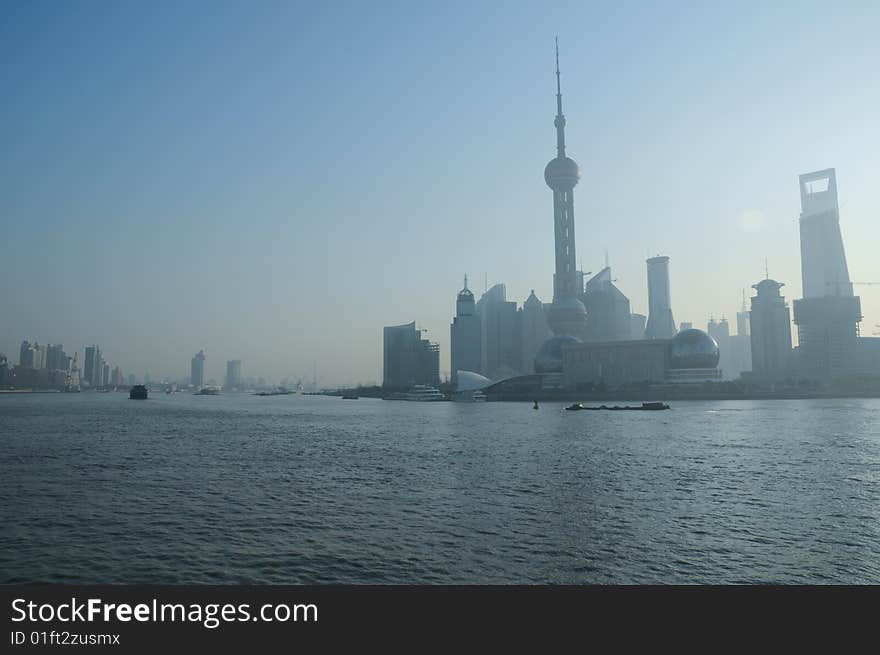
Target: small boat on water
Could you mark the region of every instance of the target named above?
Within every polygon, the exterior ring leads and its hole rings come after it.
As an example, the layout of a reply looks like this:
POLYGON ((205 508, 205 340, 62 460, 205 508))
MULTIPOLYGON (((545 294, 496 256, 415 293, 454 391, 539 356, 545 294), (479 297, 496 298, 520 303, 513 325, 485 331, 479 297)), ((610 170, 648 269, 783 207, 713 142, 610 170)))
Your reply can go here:
POLYGON ((566 410, 573 411, 587 410, 594 411, 604 410, 617 411, 633 410, 638 411, 649 411, 666 410, 670 409, 670 405, 660 402, 648 402, 640 404, 642 406, 610 406, 602 405, 597 407, 585 406, 580 403, 575 403, 565 408, 566 410))
POLYGON ((133 385, 130 390, 130 399, 148 399, 148 390, 146 386, 142 385, 133 385))
POLYGON ((268 396, 287 395, 291 395, 296 392, 289 390, 284 387, 280 387, 275 390, 271 391, 264 391, 254 394, 260 396, 268 396))
POLYGON ((220 386, 216 385, 206 385, 201 388, 196 395, 219 395, 221 390, 220 386))

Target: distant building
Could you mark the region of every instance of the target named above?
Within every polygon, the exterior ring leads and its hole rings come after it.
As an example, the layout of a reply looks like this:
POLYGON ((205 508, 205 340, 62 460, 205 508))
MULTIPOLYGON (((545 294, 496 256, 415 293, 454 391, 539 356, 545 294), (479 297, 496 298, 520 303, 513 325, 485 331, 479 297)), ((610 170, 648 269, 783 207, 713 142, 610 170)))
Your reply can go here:
POLYGON ((467 281, 467 276, 465 276, 463 289, 459 292, 456 302, 456 314, 450 327, 451 345, 451 373, 453 382, 457 384, 457 374, 458 370, 477 372, 481 371, 481 342, 482 336, 480 318, 476 311, 474 295, 468 288, 467 281))
POLYGON ((649 298, 649 311, 645 334, 645 339, 662 339, 671 338, 676 332, 671 306, 669 267, 669 256, 658 256, 646 260, 649 298))
POLYGON ((97 386, 97 381, 98 375, 97 371, 100 358, 100 349, 95 345, 85 347, 85 356, 83 364, 83 372, 82 379, 92 386, 97 386))
POLYGON ((137 384, 138 384, 137 376, 133 373, 128 375, 128 380, 127 378, 128 384, 129 386, 133 386, 137 384))
POLYGON ((20 346, 19 366, 23 368, 35 368, 34 363, 34 348, 27 340, 23 340, 20 346))
POLYGON ((50 344, 47 346, 46 357, 46 368, 52 370, 59 370, 68 371, 70 364, 70 359, 66 354, 61 344, 50 344))
POLYGON ((750 316, 746 308, 745 297, 744 297, 741 311, 736 314, 737 334, 730 337, 729 379, 738 379, 743 373, 752 371, 751 340, 749 326, 750 316))
POLYGON ((875 383, 880 381, 880 337, 861 337, 858 342, 858 364, 853 374, 861 378, 867 378, 875 383))
POLYGON ((108 363, 102 363, 102 386, 104 386, 112 384, 110 367, 108 363))
POLYGON ((644 337, 646 325, 647 317, 641 314, 635 313, 630 315, 630 340, 642 340, 644 337))
POLYGON ((48 351, 45 345, 42 346, 35 343, 33 344, 34 352, 34 369, 47 369, 47 357, 48 351))
POLYGON ((506 288, 504 284, 496 284, 487 291, 476 304, 476 311, 480 318, 481 334, 481 362, 480 373, 489 378, 495 380, 514 375, 518 372, 522 362, 520 342, 521 330, 519 325, 516 303, 506 299, 506 288))
POLYGON ((731 366, 731 349, 729 325, 727 320, 722 317, 720 321, 716 321, 711 317, 707 327, 707 332, 715 341, 718 345, 720 354, 719 367, 722 372, 723 379, 732 379, 730 370, 731 366))
POLYGON ((117 365, 112 369, 111 376, 111 380, 110 384, 113 386, 122 386, 124 383, 124 378, 121 370, 117 365))
POLYGON ((535 358, 542 344, 551 338, 552 334, 547 321, 544 304, 540 301, 532 290, 519 312, 519 321, 521 332, 520 342, 521 346, 521 362, 518 369, 526 374, 534 373, 535 358))
POLYGON ((11 385, 11 372, 7 356, 0 352, 0 388, 11 385))
POLYGON ((580 298, 587 311, 585 340, 594 342, 628 340, 631 334, 631 316, 629 299, 614 285, 610 267, 606 266, 586 283, 580 298))
POLYGON ((47 348, 35 342, 31 343, 26 340, 21 343, 20 350, 19 366, 23 368, 42 369, 46 369, 47 357, 47 348))
POLYGON ((758 293, 751 298, 750 327, 752 370, 757 379, 773 381, 782 379, 789 375, 792 353, 791 322, 789 308, 779 290, 784 284, 771 279, 766 279, 752 286, 758 293))
POLYGON ((226 367, 225 390, 240 390, 242 387, 242 377, 241 360, 229 360, 226 367))
POLYGON ((191 371, 190 384, 196 387, 202 387, 205 383, 205 378, 204 369, 206 357, 203 350, 201 350, 191 359, 191 371))
POLYGON ((385 327, 383 331, 383 386, 392 389, 406 389, 416 384, 439 385, 440 381, 439 370, 439 345, 421 338, 421 332, 415 327, 415 322, 402 325, 385 327))

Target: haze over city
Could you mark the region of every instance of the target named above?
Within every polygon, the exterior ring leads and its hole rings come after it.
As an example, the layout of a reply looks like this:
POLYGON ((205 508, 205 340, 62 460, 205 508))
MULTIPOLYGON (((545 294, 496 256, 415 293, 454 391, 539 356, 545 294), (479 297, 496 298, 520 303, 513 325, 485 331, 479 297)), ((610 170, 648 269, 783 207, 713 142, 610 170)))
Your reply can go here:
MULTIPOLYGON (((286 3, 154 3, 147 6, 26 4, 5 8, 0 33, 3 143, 0 153, 0 218, 4 243, 0 350, 14 357, 23 338, 64 344, 70 354, 94 342, 127 373, 185 377, 194 352, 207 350, 207 376, 221 379, 227 359, 242 359, 245 375, 310 377, 315 363, 325 384, 379 381, 382 326, 415 320, 441 348, 441 370, 449 371, 449 326, 464 273, 479 297, 485 283, 505 282, 510 300, 524 301, 532 289, 543 302, 552 301, 553 211, 542 169, 554 152, 554 35, 559 35, 569 151, 583 169, 576 196, 578 255, 586 272, 602 269, 606 255, 635 312, 647 312, 646 255, 669 255, 674 319, 704 327, 710 316, 733 318, 747 289, 769 272, 789 299, 801 297, 798 174, 833 167, 837 170, 841 228, 852 281, 880 282, 877 182, 880 142, 876 127, 878 6, 783 3, 711 7, 694 4, 601 6, 580 3, 385 5, 294 7, 286 3)), ((865 335, 880 321, 880 285, 859 287, 865 335)))

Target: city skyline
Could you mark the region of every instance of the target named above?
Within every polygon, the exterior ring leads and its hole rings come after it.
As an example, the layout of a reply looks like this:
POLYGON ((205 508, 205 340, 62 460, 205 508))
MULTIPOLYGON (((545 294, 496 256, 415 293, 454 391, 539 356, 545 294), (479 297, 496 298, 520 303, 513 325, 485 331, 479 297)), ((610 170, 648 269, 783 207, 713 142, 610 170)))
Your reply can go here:
MULTIPOLYGON (((880 282, 876 255, 878 202, 873 193, 879 139, 870 114, 878 93, 865 85, 877 45, 868 39, 867 21, 851 8, 817 24, 815 6, 794 15, 780 7, 745 11, 752 27, 734 9, 696 9, 666 37, 646 30, 625 10, 570 7, 575 19, 566 32, 534 8, 512 10, 495 32, 479 26, 486 7, 473 9, 473 24, 455 25, 437 7, 403 10, 428 36, 450 31, 460 52, 409 36, 380 49, 356 34, 354 15, 330 38, 328 16, 317 10, 305 22, 317 29, 304 46, 290 45, 270 19, 305 30, 289 9, 265 5, 245 27, 232 25, 240 8, 224 6, 195 45, 186 45, 202 12, 189 7, 171 38, 170 56, 203 53, 166 78, 167 68, 128 56, 90 68, 117 36, 89 42, 73 28, 89 17, 85 9, 63 17, 66 28, 55 34, 24 7, 3 50, 15 67, 3 84, 14 101, 0 113, 12 136, 0 168, 10 190, 0 201, 9 253, 0 291, 6 300, 0 331, 0 351, 14 358, 22 339, 67 344, 70 354, 97 342, 125 372, 184 378, 192 354, 203 348, 209 356, 204 377, 222 380, 227 359, 240 358, 255 375, 309 377, 315 361, 328 384, 377 381, 381 327, 415 320, 441 348, 441 371, 449 371, 449 322, 464 272, 479 298, 486 279, 506 284, 509 299, 521 304, 532 290, 545 303, 552 298, 552 217, 540 169, 551 153, 552 37, 558 30, 563 51, 567 119, 578 128, 566 137, 584 172, 577 193, 579 269, 599 271, 606 250, 634 313, 648 314, 645 258, 660 254, 671 257, 672 305, 676 319, 704 327, 709 317, 735 319, 742 292, 769 275, 785 285, 787 299, 801 298, 797 176, 834 166, 838 174, 841 228, 852 282, 880 282), (264 34, 274 63, 249 82, 254 102, 229 93, 228 85, 253 78, 250 55, 221 53, 223 39, 243 32, 264 34), (27 39, 57 37, 57 48, 82 47, 65 68, 71 79, 63 81, 27 39), (65 122, 39 123, 40 109, 67 97, 76 82, 86 83, 86 95, 72 103, 65 122), (770 28, 793 23, 816 39, 786 39, 770 28), (404 80, 407 111, 400 112, 388 70, 404 80), (233 64, 228 79, 197 77, 218 64, 233 64), (327 178, 333 153, 345 161, 341 180, 327 178), (689 26, 706 28, 677 50, 675 40, 689 26), (304 63, 309 53, 327 58, 319 76, 304 63), (149 123, 157 133, 151 146, 135 133, 149 123), (601 34, 602 27, 625 29, 620 44, 601 34), (575 25, 595 30, 596 40, 578 38, 575 25), (364 57, 358 68, 345 55, 353 51, 364 57), (660 48, 656 62, 644 60, 651 47, 660 48), (304 93, 281 92, 297 80, 304 93), (334 52, 326 43, 345 43, 347 52, 334 52), (87 110, 113 121, 100 126, 87 110), (121 83, 121 95, 109 96, 113 82, 121 83), (119 81, 131 67, 135 82, 119 81), (328 137, 323 148, 311 131, 328 137), (34 81, 48 70, 48 84, 34 81)), ((149 41, 177 11, 163 5, 148 16, 109 16, 127 35, 149 41)), ((880 285, 859 287, 866 336, 880 320, 880 285)))

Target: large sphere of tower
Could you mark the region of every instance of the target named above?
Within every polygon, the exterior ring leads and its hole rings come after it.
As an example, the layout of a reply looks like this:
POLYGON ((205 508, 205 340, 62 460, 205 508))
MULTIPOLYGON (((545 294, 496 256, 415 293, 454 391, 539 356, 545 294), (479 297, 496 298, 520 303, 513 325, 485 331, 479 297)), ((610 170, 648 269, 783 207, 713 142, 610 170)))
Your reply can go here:
POLYGON ((551 189, 558 190, 570 190, 578 183, 580 176, 580 170, 578 165, 572 158, 565 156, 561 156, 553 159, 549 162, 545 168, 544 175, 545 182, 551 189))

